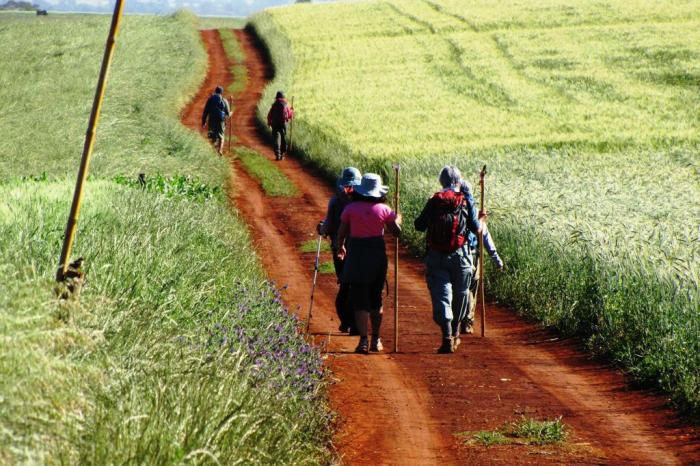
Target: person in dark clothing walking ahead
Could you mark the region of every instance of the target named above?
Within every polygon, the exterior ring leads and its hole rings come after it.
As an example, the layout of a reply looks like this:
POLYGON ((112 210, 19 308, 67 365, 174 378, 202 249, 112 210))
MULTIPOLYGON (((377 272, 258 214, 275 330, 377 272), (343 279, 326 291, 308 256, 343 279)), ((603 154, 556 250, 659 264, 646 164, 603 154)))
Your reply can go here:
POLYGON ((228 103, 223 96, 223 87, 217 86, 214 93, 210 96, 205 105, 202 115, 202 127, 208 126, 208 138, 215 144, 218 154, 222 155, 225 133, 225 121, 230 115, 230 108, 228 103))
POLYGON ((341 222, 341 215, 344 209, 352 200, 352 194, 355 188, 360 184, 361 174, 359 170, 353 167, 346 167, 337 182, 337 193, 329 200, 326 218, 318 226, 318 234, 330 237, 336 275, 338 279, 339 287, 335 302, 336 311, 340 321, 339 331, 348 332, 352 335, 357 335, 354 314, 350 306, 349 299, 350 285, 341 281, 345 259, 338 258, 338 232, 341 222))
POLYGON ((274 149, 276 160, 282 160, 287 152, 287 143, 286 138, 287 124, 294 116, 294 112, 292 107, 290 107, 282 91, 276 92, 276 98, 269 111, 267 117, 267 124, 271 127, 274 145, 274 149))

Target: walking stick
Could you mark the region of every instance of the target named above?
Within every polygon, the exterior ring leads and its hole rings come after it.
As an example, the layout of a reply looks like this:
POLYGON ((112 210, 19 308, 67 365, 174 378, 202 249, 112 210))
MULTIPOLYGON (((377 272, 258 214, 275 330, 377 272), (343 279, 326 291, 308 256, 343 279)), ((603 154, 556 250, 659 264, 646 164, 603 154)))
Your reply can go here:
MULTIPOLYGON (((395 278, 394 291, 394 353, 398 352, 399 325, 398 296, 398 279, 399 273, 398 269, 399 245, 398 235, 395 240, 394 271, 395 278)), ((395 175, 395 196, 394 203, 397 216, 399 213, 399 197, 400 175, 400 164, 394 165, 395 175)))
MULTIPOLYGON (((294 114, 290 122, 290 137, 289 144, 287 148, 287 154, 291 153, 292 151, 293 138, 294 114)), ((293 115, 294 107, 294 96, 292 96, 291 101, 291 107, 292 113, 293 115)))
MULTIPOLYGON (((485 326, 486 312, 484 284, 484 249, 483 234, 479 234, 479 280, 480 280, 478 293, 479 291, 482 306, 481 307, 481 337, 485 337, 485 326)), ((480 218, 485 214, 484 186, 486 171, 486 165, 484 165, 480 173, 480 218)), ((483 221, 485 222, 485 216, 483 221)))
POLYGON ((314 273, 309 307, 308 316, 307 320, 306 325, 305 333, 308 334, 311 320, 312 316, 312 310, 313 306, 314 294, 319 266, 319 261, 321 245, 322 236, 319 234, 317 245, 317 249, 314 268, 314 273))
MULTIPOLYGON (((228 149, 229 155, 231 152, 231 147, 232 127, 232 115, 233 114, 229 115, 229 126, 228 145, 228 149)), ((232 114, 232 98, 233 97, 229 96, 229 109, 232 114)))

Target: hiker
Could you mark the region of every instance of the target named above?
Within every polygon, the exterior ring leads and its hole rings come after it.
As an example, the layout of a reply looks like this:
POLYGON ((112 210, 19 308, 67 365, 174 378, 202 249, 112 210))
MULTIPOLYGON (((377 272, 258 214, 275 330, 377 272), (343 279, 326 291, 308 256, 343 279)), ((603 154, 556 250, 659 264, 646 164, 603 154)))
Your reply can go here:
POLYGON ((341 260, 347 258, 343 268, 341 281, 350 286, 350 304, 355 316, 355 322, 360 338, 355 353, 381 352, 383 348, 380 338, 380 330, 382 319, 382 293, 386 279, 388 263, 383 235, 385 225, 396 237, 401 234, 401 217, 386 204, 387 186, 383 186, 381 177, 377 174, 370 173, 364 175, 352 194, 353 202, 346 206, 341 215, 341 222, 338 233, 338 256, 341 260), (368 318, 371 318, 372 334, 371 345, 368 341, 368 318))
POLYGON ((459 324, 466 316, 468 301, 468 292, 473 272, 472 250, 477 246, 470 242, 470 232, 474 235, 480 234, 480 225, 474 200, 470 193, 463 193, 461 187, 461 174, 456 167, 447 165, 439 173, 439 181, 443 189, 435 194, 428 200, 421 213, 413 222, 417 231, 426 231, 426 280, 430 292, 433 310, 433 320, 440 326, 442 334, 442 343, 438 350, 440 354, 453 353, 460 343, 459 334, 459 324))
MULTIPOLYGON (((473 333, 473 328, 476 303, 476 299, 479 283, 479 269, 480 265, 479 260, 478 241, 474 235, 470 231, 470 244, 476 244, 472 251, 472 260, 474 265, 473 272, 473 277, 470 284, 468 298, 467 315, 460 325, 460 333, 465 334, 469 334, 473 333)), ((498 253, 493 239, 484 220, 481 224, 482 234, 482 240, 484 244, 484 248, 499 271, 505 270, 505 264, 498 253)), ((461 186, 462 192, 471 194, 471 187, 467 182, 463 180, 461 186)), ((480 212, 480 218, 483 219, 487 216, 480 212)))
POLYGON ((214 92, 207 101, 202 114, 202 127, 208 126, 208 138, 215 144, 218 154, 222 155, 225 131, 225 121, 230 115, 230 108, 228 103, 223 96, 223 87, 217 86, 214 92))
POLYGON ((277 91, 275 101, 271 106, 267 116, 267 124, 271 127, 274 144, 274 149, 276 160, 281 160, 286 156, 287 150, 286 134, 287 124, 294 116, 293 108, 290 107, 282 91, 277 91))
POLYGON ((337 181, 337 192, 329 201, 325 219, 319 224, 317 229, 319 234, 330 237, 335 271, 339 283, 339 287, 335 302, 336 311, 340 321, 339 331, 347 332, 351 335, 358 335, 355 323, 354 314, 349 304, 349 284, 341 282, 342 272, 345 260, 338 257, 338 230, 341 223, 341 214, 343 210, 352 200, 351 196, 355 187, 359 185, 361 180, 361 173, 356 167, 346 167, 337 181))

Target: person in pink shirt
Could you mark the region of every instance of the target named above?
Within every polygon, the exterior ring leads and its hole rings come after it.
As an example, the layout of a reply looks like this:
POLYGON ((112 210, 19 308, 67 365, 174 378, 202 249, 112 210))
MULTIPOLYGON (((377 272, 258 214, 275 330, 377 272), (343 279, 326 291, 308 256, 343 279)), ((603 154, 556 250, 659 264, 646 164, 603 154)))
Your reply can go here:
POLYGON ((401 233, 401 218, 386 203, 387 186, 382 185, 381 176, 369 172, 362 177, 360 185, 354 188, 353 202, 346 206, 341 215, 341 222, 338 233, 338 257, 345 260, 341 281, 350 286, 350 305, 355 314, 356 326, 361 338, 355 352, 366 354, 370 351, 377 352, 381 351, 380 329, 382 318, 382 292, 385 283, 388 265, 384 239, 384 227, 398 237, 401 233), (371 345, 368 340, 368 321, 371 317, 372 327, 371 345))

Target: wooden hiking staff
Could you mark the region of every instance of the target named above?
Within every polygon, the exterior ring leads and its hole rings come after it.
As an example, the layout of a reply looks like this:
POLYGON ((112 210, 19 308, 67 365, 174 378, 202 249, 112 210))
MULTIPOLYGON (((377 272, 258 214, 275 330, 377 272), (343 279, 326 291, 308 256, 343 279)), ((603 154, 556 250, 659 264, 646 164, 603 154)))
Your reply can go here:
MULTIPOLYGON (((485 301, 484 266, 484 247, 483 234, 479 234, 479 290, 476 291, 480 294, 481 306, 481 337, 485 337, 485 331, 486 309, 485 301)), ((480 217, 484 217, 483 222, 486 223, 485 214, 485 202, 484 198, 485 188, 484 189, 486 170, 486 165, 484 165, 480 173, 480 217)))
MULTIPOLYGON (((394 353, 398 352, 399 327, 398 288, 398 282, 399 270, 398 266, 399 256, 399 239, 397 235, 395 239, 394 272, 395 283, 394 284, 394 346, 393 351, 394 353)), ((394 164, 395 176, 395 194, 394 203, 397 216, 399 213, 399 198, 400 176, 400 164, 394 164)))
POLYGON ((80 212, 83 195, 83 190, 87 177, 95 139, 96 128, 98 123, 109 70, 123 13, 124 0, 116 0, 109 33, 105 46, 102 63, 85 138, 81 161, 78 173, 72 202, 64 236, 64 240, 60 257, 56 278, 58 282, 64 281, 68 267, 80 212))
POLYGON ((233 108, 232 103, 232 96, 229 96, 229 109, 231 113, 229 116, 228 147, 228 151, 230 155, 231 152, 231 148, 232 128, 232 111, 231 109, 233 108))
MULTIPOLYGON (((293 145, 293 134, 294 118, 294 114, 290 122, 290 133, 289 144, 287 148, 287 154, 291 154, 293 145)), ((292 115, 294 112, 294 96, 292 96, 291 99, 291 105, 292 115)))

